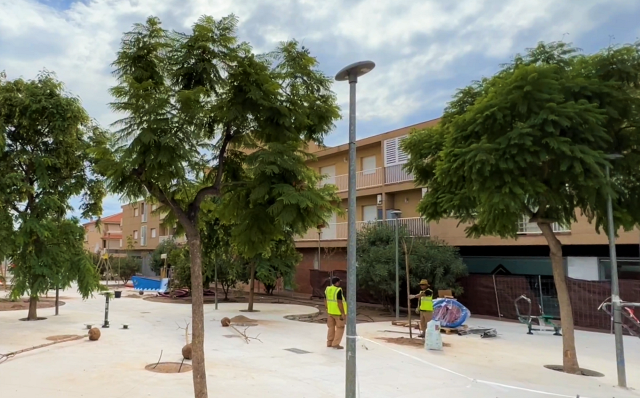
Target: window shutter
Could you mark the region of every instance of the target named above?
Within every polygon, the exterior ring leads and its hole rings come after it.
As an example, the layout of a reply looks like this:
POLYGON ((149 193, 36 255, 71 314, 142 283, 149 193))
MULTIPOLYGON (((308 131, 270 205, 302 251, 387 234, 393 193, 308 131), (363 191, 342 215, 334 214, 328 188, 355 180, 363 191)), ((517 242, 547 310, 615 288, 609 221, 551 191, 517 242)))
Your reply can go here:
POLYGON ((141 229, 141 246, 146 246, 147 238, 147 228, 146 226, 142 226, 141 229))
POLYGON ((397 163, 397 141, 394 137, 394 139, 385 140, 384 144, 385 148, 385 166, 393 165, 397 163))

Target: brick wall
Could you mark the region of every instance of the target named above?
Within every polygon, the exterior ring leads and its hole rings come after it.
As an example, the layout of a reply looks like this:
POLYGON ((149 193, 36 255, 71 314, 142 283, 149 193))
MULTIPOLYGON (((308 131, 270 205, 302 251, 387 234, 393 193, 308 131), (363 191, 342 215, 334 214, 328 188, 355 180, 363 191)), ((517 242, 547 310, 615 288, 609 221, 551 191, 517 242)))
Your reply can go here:
MULTIPOLYGON (((309 248, 298 249, 303 256, 302 260, 298 265, 295 278, 295 292, 300 293, 311 294, 313 290, 310 281, 310 270, 318 269, 318 252, 317 248, 313 249, 309 248)), ((321 251, 319 269, 326 271, 332 271, 341 270, 346 271, 347 266, 346 249, 341 248, 326 250, 323 248, 321 251)))

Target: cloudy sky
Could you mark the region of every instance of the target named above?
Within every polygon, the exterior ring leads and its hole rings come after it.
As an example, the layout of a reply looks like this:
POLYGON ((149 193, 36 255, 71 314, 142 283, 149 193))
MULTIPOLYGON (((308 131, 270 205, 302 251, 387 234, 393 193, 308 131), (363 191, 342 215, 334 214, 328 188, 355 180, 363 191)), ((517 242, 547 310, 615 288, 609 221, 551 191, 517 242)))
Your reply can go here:
MULTIPOLYGON (((322 70, 331 76, 346 64, 365 59, 371 59, 378 65, 373 72, 360 80, 358 87, 358 139, 438 117, 447 101, 457 89, 480 77, 490 75, 517 53, 542 41, 566 40, 589 53, 613 43, 634 42, 640 35, 640 0, 634 0, 322 0, 0 0, 0 70, 5 70, 9 78, 32 78, 41 69, 54 71, 71 92, 79 96, 89 113, 105 127, 116 119, 106 105, 110 100, 107 89, 114 84, 110 64, 114 59, 122 33, 151 14, 160 17, 166 28, 185 31, 203 14, 221 17, 233 13, 240 18, 239 36, 252 44, 258 53, 273 49, 280 41, 292 38, 299 40, 319 59, 322 70)), ((346 143, 346 118, 327 139, 328 146, 346 143)), ((334 85, 342 108, 347 110, 348 92, 347 83, 334 85)), ((120 211, 119 198, 109 197, 105 204, 105 215, 120 211)))

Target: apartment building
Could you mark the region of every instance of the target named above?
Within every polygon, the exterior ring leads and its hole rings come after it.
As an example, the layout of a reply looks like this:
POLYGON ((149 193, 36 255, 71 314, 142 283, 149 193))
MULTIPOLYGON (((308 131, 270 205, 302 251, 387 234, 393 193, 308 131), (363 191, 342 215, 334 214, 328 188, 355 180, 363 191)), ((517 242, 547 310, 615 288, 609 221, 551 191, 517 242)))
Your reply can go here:
POLYGON ((175 236, 176 227, 168 227, 163 225, 164 214, 157 212, 157 205, 148 203, 144 201, 139 201, 122 206, 122 230, 123 240, 122 244, 124 249, 134 254, 143 258, 155 250, 158 245, 165 240, 174 238, 179 242, 183 242, 185 238, 175 236))
MULTIPOLYGON (((454 219, 446 219, 436 223, 427 223, 419 215, 416 209, 426 189, 415 184, 413 176, 402 168, 408 160, 408 155, 401 150, 400 144, 413 129, 421 129, 435 125, 440 119, 436 119, 359 140, 356 144, 356 179, 357 183, 356 220, 358 229, 367 223, 378 222, 395 222, 395 217, 414 236, 437 238, 459 248, 461 254, 472 273, 507 273, 523 275, 551 275, 551 266, 547 244, 536 224, 523 217, 518 225, 519 233, 518 239, 502 239, 498 237, 466 238, 465 226, 454 219)), ((564 247, 565 261, 569 276, 582 279, 595 280, 608 279, 610 273, 607 235, 596 233, 595 228, 584 216, 577 214, 577 222, 569 226, 553 225, 564 247)), ((334 215, 325 229, 312 230, 297 239, 296 246, 303 256, 296 278, 297 290, 310 294, 309 269, 346 270, 347 221, 345 216, 334 215)), ((309 149, 317 158, 308 164, 326 177, 322 183, 335 185, 343 202, 343 208, 347 209, 348 169, 348 143, 337 147, 321 148, 313 146, 309 149)), ((640 279, 640 263, 638 259, 640 232, 636 230, 629 232, 620 231, 617 244, 621 275, 640 279)))
POLYGON ((85 230, 84 249, 93 253, 98 253, 104 250, 113 253, 119 252, 122 247, 122 213, 113 215, 102 218, 99 227, 95 221, 91 221, 87 223, 83 224, 85 230))

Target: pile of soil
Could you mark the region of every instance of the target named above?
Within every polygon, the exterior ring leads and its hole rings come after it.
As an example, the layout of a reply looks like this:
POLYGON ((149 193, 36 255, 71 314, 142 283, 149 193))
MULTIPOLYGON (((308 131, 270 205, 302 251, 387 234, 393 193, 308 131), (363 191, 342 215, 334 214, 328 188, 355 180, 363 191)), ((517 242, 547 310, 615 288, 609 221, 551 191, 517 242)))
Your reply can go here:
MULTIPOLYGON (((388 343, 395 344, 403 346, 408 346, 420 348, 424 349, 424 339, 418 338, 398 337, 393 338, 389 337, 381 337, 377 339, 384 341, 388 343)), ((444 347, 451 347, 451 344, 442 342, 444 347)))
POLYGON ((258 324, 260 322, 257 320, 251 319, 247 317, 242 315, 238 315, 230 319, 232 325, 245 326, 254 326, 258 324))
POLYGON ((161 362, 157 364, 156 363, 145 366, 145 370, 151 371, 152 372, 168 374, 171 373, 183 373, 188 372, 192 370, 192 366, 190 364, 177 362, 161 362))
MULTIPOLYGON (((0 299, 0 311, 10 311, 29 310, 29 299, 23 299, 16 301, 11 301, 7 299, 0 299)), ((37 305, 38 309, 55 307, 55 299, 51 298, 40 298, 37 305)), ((59 300, 59 306, 65 305, 65 302, 59 300)))

